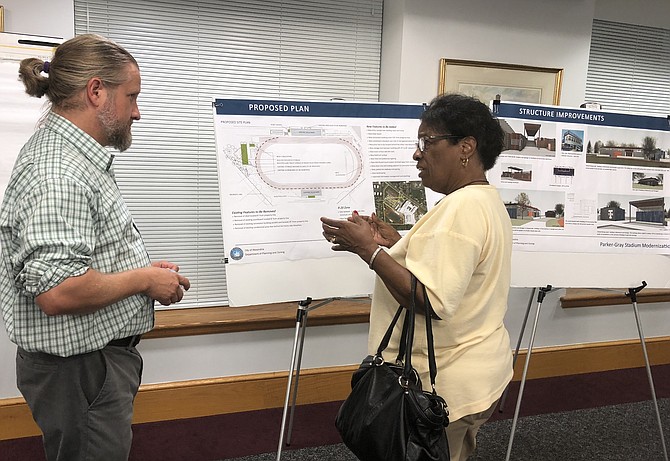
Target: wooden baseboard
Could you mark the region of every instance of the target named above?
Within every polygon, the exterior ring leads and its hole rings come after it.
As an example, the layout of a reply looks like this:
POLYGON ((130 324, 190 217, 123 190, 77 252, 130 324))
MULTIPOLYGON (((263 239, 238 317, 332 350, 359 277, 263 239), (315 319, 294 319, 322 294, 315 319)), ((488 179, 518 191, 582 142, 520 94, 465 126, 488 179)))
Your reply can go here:
MULTIPOLYGON (((207 416, 283 407, 285 399, 287 372, 276 372, 241 376, 158 384, 142 385, 136 399, 134 423, 142 423, 207 416)), ((644 367, 644 358, 640 342, 633 340, 617 341, 535 349, 531 356, 527 378, 533 379, 639 367, 644 367)), ((357 365, 301 370, 298 405, 343 400, 349 394, 351 373, 356 369, 357 365)), ((22 398, 0 399, 0 440, 4 440, 39 435, 40 431, 32 419, 29 409, 22 398)), ((647 338, 646 345, 651 365, 670 364, 670 337, 647 338)), ((517 360, 514 380, 520 380, 527 352, 521 351, 517 360)))

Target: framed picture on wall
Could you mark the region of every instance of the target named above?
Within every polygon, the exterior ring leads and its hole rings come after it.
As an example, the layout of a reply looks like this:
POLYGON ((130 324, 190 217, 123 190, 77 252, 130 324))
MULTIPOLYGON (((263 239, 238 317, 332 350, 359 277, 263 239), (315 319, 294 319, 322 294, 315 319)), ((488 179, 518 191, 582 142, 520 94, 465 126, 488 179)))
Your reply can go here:
POLYGON ((551 105, 559 105, 560 99, 563 69, 536 67, 510 64, 447 59, 443 57, 440 61, 440 71, 438 93, 459 92, 475 97, 487 104, 499 94, 502 101, 551 105))

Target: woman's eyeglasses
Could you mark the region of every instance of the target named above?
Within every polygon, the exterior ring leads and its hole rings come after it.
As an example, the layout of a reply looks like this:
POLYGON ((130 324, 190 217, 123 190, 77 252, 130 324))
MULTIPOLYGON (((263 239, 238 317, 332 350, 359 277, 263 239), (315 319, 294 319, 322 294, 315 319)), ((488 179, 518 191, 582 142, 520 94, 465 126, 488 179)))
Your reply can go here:
POLYGON ((432 143, 439 140, 448 139, 459 139, 463 136, 448 134, 446 135, 436 135, 419 137, 415 147, 423 154, 428 146, 432 143))

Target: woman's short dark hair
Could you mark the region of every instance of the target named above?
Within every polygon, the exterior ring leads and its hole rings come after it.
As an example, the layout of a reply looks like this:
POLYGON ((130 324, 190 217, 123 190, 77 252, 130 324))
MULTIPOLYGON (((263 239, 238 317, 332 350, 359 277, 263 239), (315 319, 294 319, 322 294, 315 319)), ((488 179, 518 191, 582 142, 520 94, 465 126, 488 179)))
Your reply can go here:
POLYGON ((477 142, 477 151, 482 164, 485 171, 491 169, 494 165, 503 148, 504 133, 498 121, 492 114, 487 106, 475 98, 455 93, 451 93, 435 97, 421 116, 421 121, 439 134, 452 134, 462 137, 472 136, 477 142))

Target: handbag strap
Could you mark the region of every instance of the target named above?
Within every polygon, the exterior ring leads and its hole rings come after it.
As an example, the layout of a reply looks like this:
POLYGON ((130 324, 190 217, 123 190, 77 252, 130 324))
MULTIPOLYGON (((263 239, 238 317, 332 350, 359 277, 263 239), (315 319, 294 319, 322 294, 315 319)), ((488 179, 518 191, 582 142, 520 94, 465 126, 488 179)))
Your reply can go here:
POLYGON ((407 321, 407 317, 410 313, 405 309, 405 318, 403 322, 403 327, 401 333, 398 349, 398 353, 396 359, 396 364, 404 364, 404 360, 407 348, 407 333, 409 326, 409 322, 407 321))
MULTIPOLYGON (((414 373, 412 368, 411 361, 415 325, 417 278, 411 273, 410 307, 408 308, 404 319, 399 346, 399 351, 396 361, 402 361, 404 366, 402 376, 407 382, 414 373)), ((432 308, 424 285, 424 303, 429 369, 431 387, 435 393, 435 382, 437 370, 434 347, 434 341, 432 329, 432 308)), ((383 352, 389 344, 392 334, 401 314, 405 310, 403 306, 399 306, 388 328, 383 337, 377 350, 376 356, 381 358, 383 352)))
MULTIPOLYGON (((412 373, 412 369, 411 360, 416 310, 416 302, 417 278, 411 273, 411 299, 410 308, 407 314, 411 319, 408 332, 406 336, 407 348, 403 373, 403 378, 408 381, 412 373)), ((432 329, 432 308, 427 295, 427 291, 424 285, 424 297, 425 317, 427 344, 428 353, 429 371, 431 387, 435 394, 435 382, 437 370, 434 347, 434 341, 432 329)))
POLYGON ((432 327, 432 318, 433 310, 428 297, 425 285, 423 289, 424 295, 425 318, 427 341, 429 367, 431 386, 434 394, 435 392, 435 381, 437 373, 437 368, 434 347, 434 343, 432 327))
POLYGON ((413 374, 413 370, 411 362, 415 324, 415 315, 416 303, 415 301, 417 284, 417 280, 414 274, 410 273, 411 277, 410 300, 410 305, 406 315, 405 322, 407 326, 405 338, 406 344, 404 367, 402 377, 405 381, 405 385, 409 383, 409 379, 413 374))
MULTIPOLYGON (((383 352, 389 344, 393 331, 402 312, 404 310, 402 306, 399 306, 388 328, 383 337, 377 350, 376 356, 381 357, 383 352)), ((405 329, 405 325, 403 325, 403 330, 405 329)))

